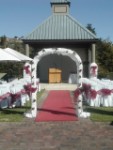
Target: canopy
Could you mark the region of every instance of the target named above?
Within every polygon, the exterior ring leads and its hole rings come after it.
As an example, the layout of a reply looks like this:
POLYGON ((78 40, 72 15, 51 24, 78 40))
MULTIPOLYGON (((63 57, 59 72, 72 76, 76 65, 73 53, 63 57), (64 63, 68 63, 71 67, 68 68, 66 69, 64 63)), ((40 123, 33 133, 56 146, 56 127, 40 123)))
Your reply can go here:
POLYGON ((4 50, 0 48, 0 61, 20 61, 20 59, 16 57, 15 56, 10 54, 10 53, 5 52, 4 50))
POLYGON ((11 54, 11 55, 16 57, 17 58, 21 60, 19 61, 32 61, 34 60, 29 57, 15 50, 10 48, 7 48, 3 50, 9 54, 11 54))
POLYGON ((8 73, 0 73, 0 79, 6 75, 8 73))

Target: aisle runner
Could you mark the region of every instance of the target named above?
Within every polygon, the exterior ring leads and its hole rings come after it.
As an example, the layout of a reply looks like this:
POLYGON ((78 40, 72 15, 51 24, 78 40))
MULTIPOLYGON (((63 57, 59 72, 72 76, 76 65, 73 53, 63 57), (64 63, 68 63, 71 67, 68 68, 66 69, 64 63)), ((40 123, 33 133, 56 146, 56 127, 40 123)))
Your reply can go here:
POLYGON ((42 107, 43 108, 38 109, 38 111, 36 119, 37 122, 42 121, 75 121, 79 119, 76 116, 74 107, 70 96, 70 92, 68 91, 62 91, 64 90, 60 91, 56 90, 57 91, 50 91, 47 98, 46 99, 42 107))

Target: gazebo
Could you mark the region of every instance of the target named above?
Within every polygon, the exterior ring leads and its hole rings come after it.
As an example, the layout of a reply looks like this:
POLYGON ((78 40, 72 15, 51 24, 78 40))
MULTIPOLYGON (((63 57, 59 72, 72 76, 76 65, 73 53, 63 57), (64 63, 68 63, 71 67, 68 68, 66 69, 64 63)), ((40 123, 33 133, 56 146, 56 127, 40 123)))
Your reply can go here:
POLYGON ((60 79, 58 80, 53 79, 52 82, 68 82, 68 81, 70 74, 77 74, 77 66, 76 61, 73 61, 72 57, 68 57, 68 55, 63 55, 63 51, 62 49, 67 49, 72 51, 75 56, 75 53, 79 56, 82 62, 83 66, 83 76, 85 77, 89 77, 89 67, 90 63, 95 62, 95 46, 97 41, 97 37, 85 27, 79 23, 76 19, 71 16, 69 12, 71 3, 70 0, 51 0, 50 5, 51 3, 52 15, 50 16, 45 20, 36 28, 30 33, 26 36, 24 37, 23 41, 26 45, 26 54, 29 55, 29 46, 31 46, 34 50, 35 55, 34 57, 35 61, 38 57, 37 66, 37 77, 40 78, 40 82, 50 82, 50 77, 49 79, 50 72, 48 71, 55 71, 61 73, 60 79), (40 53, 47 53, 47 55, 43 55, 39 58, 40 53), (49 49, 53 49, 53 53, 48 53, 49 49), (59 47, 61 50, 61 54, 59 52, 59 47), (58 52, 57 54, 57 50, 58 48, 58 52))

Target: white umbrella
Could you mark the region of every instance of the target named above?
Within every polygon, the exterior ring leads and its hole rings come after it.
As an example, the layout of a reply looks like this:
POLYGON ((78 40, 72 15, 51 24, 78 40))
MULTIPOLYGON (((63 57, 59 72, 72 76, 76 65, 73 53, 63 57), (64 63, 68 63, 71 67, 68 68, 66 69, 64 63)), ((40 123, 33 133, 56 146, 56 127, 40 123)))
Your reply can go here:
POLYGON ((6 75, 8 73, 0 73, 0 79, 6 75))
POLYGON ((0 47, 0 61, 22 61, 20 59, 6 52, 2 49, 0 47))
POLYGON ((29 57, 17 51, 10 48, 6 48, 5 50, 4 48, 4 51, 10 54, 11 54, 11 55, 16 57, 22 61, 30 61, 34 60, 29 57))

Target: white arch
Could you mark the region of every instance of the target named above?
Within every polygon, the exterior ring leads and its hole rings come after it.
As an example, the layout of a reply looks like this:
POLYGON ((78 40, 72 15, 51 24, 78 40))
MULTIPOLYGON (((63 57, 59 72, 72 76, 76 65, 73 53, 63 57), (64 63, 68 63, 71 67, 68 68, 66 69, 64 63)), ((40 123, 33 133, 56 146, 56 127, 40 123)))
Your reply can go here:
POLYGON ((76 52, 69 49, 61 48, 54 49, 52 48, 47 48, 49 49, 44 49, 38 52, 37 56, 34 57, 35 68, 34 72, 34 76, 36 79, 37 67, 38 63, 43 57, 48 55, 51 54, 61 54, 61 55, 70 57, 74 62, 75 60, 75 62, 77 66, 77 84, 79 88, 82 86, 81 80, 83 71, 83 67, 81 59, 77 53, 76 52))
MULTIPOLYGON (((50 48, 48 49, 44 49, 39 52, 38 51, 38 55, 34 57, 34 59, 31 66, 31 77, 32 81, 31 79, 34 89, 36 86, 36 79, 37 67, 38 63, 43 57, 48 55, 51 54, 61 54, 61 55, 70 57, 72 60, 76 62, 77 68, 77 82, 78 88, 81 88, 82 86, 82 79, 81 81, 83 71, 83 67, 81 59, 77 53, 76 52, 69 49, 62 48, 52 49, 54 48, 50 48)), ((36 98, 37 92, 36 90, 33 94, 32 92, 31 102, 32 100, 31 107, 31 113, 29 114, 30 113, 26 113, 26 116, 29 117, 36 117, 37 111, 37 105, 36 98)), ((79 98, 78 101, 78 117, 79 115, 79 114, 83 112, 82 105, 82 98, 79 98)))

